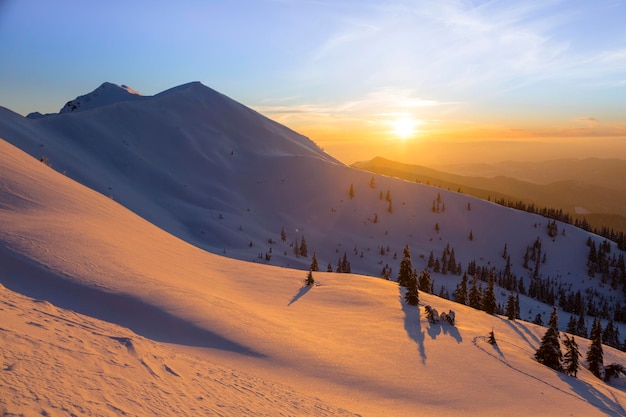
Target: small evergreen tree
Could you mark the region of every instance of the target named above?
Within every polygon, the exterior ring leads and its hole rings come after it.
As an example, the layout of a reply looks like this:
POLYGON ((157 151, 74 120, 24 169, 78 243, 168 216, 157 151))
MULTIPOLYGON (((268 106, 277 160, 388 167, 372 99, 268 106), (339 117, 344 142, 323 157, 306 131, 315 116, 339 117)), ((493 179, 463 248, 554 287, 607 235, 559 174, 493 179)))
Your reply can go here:
POLYGON ((457 287, 453 294, 454 301, 461 304, 467 304, 467 298, 468 294, 467 290, 468 278, 466 273, 465 272, 460 283, 457 287))
POLYGON ((604 370, 605 372, 604 381, 608 382, 610 379, 619 377, 620 374, 626 375, 626 368, 622 365, 617 363, 613 363, 605 367, 604 370))
POLYGON ((582 356, 578 350, 578 346, 573 336, 570 339, 566 333, 565 335, 564 346, 566 349, 564 356, 563 366, 564 364, 564 370, 568 375, 576 377, 579 366, 579 357, 582 356))
POLYGON ((482 296, 481 292, 478 286, 478 279, 477 275, 474 275, 471 286, 469 294, 469 306, 476 309, 480 309, 482 296))
POLYGON ((586 358, 588 365, 588 369, 598 378, 602 379, 603 363, 602 333, 602 328, 600 320, 596 318, 593 324, 590 337, 591 343, 587 353, 586 358))
POLYGON ((312 286, 316 283, 315 282, 311 269, 310 271, 309 269, 307 277, 305 281, 305 284, 308 286, 312 286))
POLYGON ((495 340, 495 335, 493 330, 493 328, 489 334, 488 341, 489 344, 493 345, 497 345, 496 338, 495 340))
POLYGON ((284 226, 281 230, 281 239, 284 243, 285 242, 287 237, 286 235, 286 231, 285 233, 284 226))
POLYGON ((495 278, 492 273, 490 275, 488 285, 482 298, 481 303, 482 310, 483 310, 489 314, 495 314, 497 309, 497 301, 495 295, 495 278))
POLYGON ((426 270, 423 270, 420 274, 419 276, 418 285, 419 290, 422 291, 429 293, 432 293, 431 289, 432 287, 432 282, 430 273, 426 270))
POLYGON ((351 273, 351 265, 347 258, 347 254, 344 250, 344 254, 342 259, 341 260, 341 272, 344 273, 351 273))
POLYGON ((413 266, 411 259, 409 244, 406 245, 403 251, 403 257, 400 264, 398 277, 397 281, 400 286, 407 286, 410 279, 414 271, 413 266))
POLYGON ((331 263, 329 262, 327 266, 327 272, 333 272, 331 263))
POLYGON ((407 287, 407 291, 405 295, 405 300, 409 305, 416 306, 419 304, 419 293, 417 279, 417 274, 415 270, 413 270, 406 286, 407 287))
POLYGON ((512 291, 507 300, 506 308, 505 313, 507 316, 508 320, 514 321, 516 318, 516 300, 514 295, 512 291))
POLYGON ((557 308, 554 307, 548 324, 548 328, 541 341, 540 347, 538 349, 535 354, 535 358, 538 362, 555 370, 560 371, 564 371, 561 364, 562 358, 562 353, 560 347, 558 324, 558 315, 557 308))
POLYGON ((311 264, 310 266, 310 270, 315 272, 319 271, 319 267, 317 257, 316 252, 314 252, 312 258, 311 264))
POLYGON ((537 313, 533 321, 533 325, 534 324, 538 325, 543 326, 543 321, 541 313, 537 313))
POLYGON ((300 255, 304 257, 308 257, 308 250, 305 238, 303 235, 300 242, 299 253, 300 255))

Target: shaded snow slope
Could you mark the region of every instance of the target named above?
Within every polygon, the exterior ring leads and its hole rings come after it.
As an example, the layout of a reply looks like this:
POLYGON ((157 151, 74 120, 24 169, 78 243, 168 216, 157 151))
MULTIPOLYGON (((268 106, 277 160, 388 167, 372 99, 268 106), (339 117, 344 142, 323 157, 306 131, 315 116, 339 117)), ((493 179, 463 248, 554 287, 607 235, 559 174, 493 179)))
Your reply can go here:
MULTIPOLYGON (((57 173, 8 144, 0 140, 0 282, 10 290, 48 301, 36 303, 2 288, 0 292, 2 354, 0 394, 7 412, 40 413, 58 409, 98 411, 110 406, 132 413, 154 399, 167 415, 196 410, 217 410, 223 404, 227 415, 268 414, 329 415, 344 409, 366 416, 391 415, 586 415, 623 415, 626 393, 618 385, 608 386, 582 369, 578 380, 558 374, 531 359, 545 329, 523 322, 514 323, 423 293, 420 300, 442 311, 456 310, 457 326, 427 323, 423 308, 408 307, 396 283, 356 275, 315 273, 319 286, 303 287, 304 272, 238 261, 205 252, 163 231, 113 201, 57 173), (484 340, 493 328, 500 346, 496 350, 484 340), (71 394, 66 384, 95 389, 71 394), (84 317, 80 313, 113 322, 130 330, 84 317), (117 393, 128 388, 136 390, 126 399, 117 393), (42 378, 32 378, 38 368, 45 370, 42 378), (33 355, 33 348, 44 348, 44 355, 33 355), (50 383, 63 374, 63 384, 50 383), (91 362, 82 373, 85 359, 91 362)), ((605 347, 605 363, 626 361, 624 353, 605 347)), ((588 343, 578 339, 584 353, 588 343)))

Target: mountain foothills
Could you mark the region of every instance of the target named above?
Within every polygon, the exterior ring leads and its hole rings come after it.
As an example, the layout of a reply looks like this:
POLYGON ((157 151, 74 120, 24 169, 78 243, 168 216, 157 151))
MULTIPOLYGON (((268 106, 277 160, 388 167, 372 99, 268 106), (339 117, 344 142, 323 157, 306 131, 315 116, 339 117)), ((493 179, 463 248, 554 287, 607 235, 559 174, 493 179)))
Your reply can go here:
POLYGON ((452 190, 461 190, 465 193, 502 204, 532 211, 552 210, 564 220, 575 223, 588 230, 593 230, 617 240, 623 240, 626 248, 626 218, 623 214, 626 210, 626 185, 622 180, 626 174, 626 161, 617 159, 598 159, 592 158, 577 160, 566 159, 536 162, 524 162, 510 161, 505 163, 483 164, 464 164, 443 166, 441 170, 415 165, 405 164, 379 157, 371 160, 358 162, 352 165, 356 168, 424 183, 452 190))
POLYGON ((618 364, 626 363, 623 351, 626 317, 624 256, 616 243, 573 226, 455 192, 351 168, 330 157, 308 139, 201 84, 191 83, 146 97, 128 87, 105 83, 93 92, 66 103, 59 114, 30 114, 27 118, 0 107, 0 283, 1 340, 0 409, 7 414, 144 414, 156 406, 166 414, 245 415, 413 415, 418 412, 439 415, 624 415, 626 392, 618 364), (581 356, 577 373, 563 372, 576 355, 561 332, 566 331, 576 339, 581 356), (542 356, 562 349, 568 359, 542 356), (70 396, 65 383, 84 388, 70 396), (447 312, 448 321, 440 321, 434 310, 447 312))

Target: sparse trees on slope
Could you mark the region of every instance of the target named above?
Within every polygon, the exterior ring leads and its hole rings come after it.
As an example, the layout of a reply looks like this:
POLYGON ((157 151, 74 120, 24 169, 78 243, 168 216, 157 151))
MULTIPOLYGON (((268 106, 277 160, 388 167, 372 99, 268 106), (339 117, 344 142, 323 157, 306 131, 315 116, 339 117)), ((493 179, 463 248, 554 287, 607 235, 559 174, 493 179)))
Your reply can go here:
POLYGON ((398 278, 398 284, 401 286, 407 286, 413 274, 414 270, 413 265, 411 259, 410 249, 407 243, 403 251, 403 257, 400 264, 398 278))
POLYGON ((564 371, 561 364, 562 358, 562 353, 560 347, 558 324, 558 317, 557 308, 554 307, 548 324, 548 328, 541 341, 540 347, 535 354, 535 358, 538 362, 555 370, 560 371, 564 371))
POLYGON ((602 331, 601 321, 597 317, 593 324, 590 337, 591 343, 587 353, 586 358, 588 365, 588 369, 597 377, 602 379, 603 365, 602 331))
POLYGON ((579 368, 579 357, 582 356, 578 350, 578 346, 573 336, 570 339, 565 333, 565 339, 563 342, 566 349, 564 356, 563 367, 564 365, 564 372, 571 376, 577 377, 577 372, 579 368))

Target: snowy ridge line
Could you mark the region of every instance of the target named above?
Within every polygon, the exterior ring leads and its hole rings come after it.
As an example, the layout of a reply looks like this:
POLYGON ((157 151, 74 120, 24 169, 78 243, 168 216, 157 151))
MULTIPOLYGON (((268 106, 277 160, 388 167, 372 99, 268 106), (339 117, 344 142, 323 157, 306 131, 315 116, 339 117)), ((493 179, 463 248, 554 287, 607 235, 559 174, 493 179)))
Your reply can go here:
MULTIPOLYGON (((472 343, 479 349, 511 369, 546 385, 554 389, 586 403, 590 403, 591 400, 564 390, 514 366, 509 363, 502 358, 497 356, 491 352, 479 345, 478 340, 488 343, 487 340, 487 336, 477 336, 473 338, 472 343)), ((615 413, 615 410, 610 409, 600 404, 592 403, 597 407, 611 414, 615 413)), ((613 393, 612 395, 615 401, 615 405, 619 407, 622 411, 622 415, 626 415, 626 411, 621 405, 613 393)), ((520 347, 512 343, 498 339, 497 343, 507 343, 519 349, 520 347)), ((496 349, 500 352, 499 348, 496 349)))

